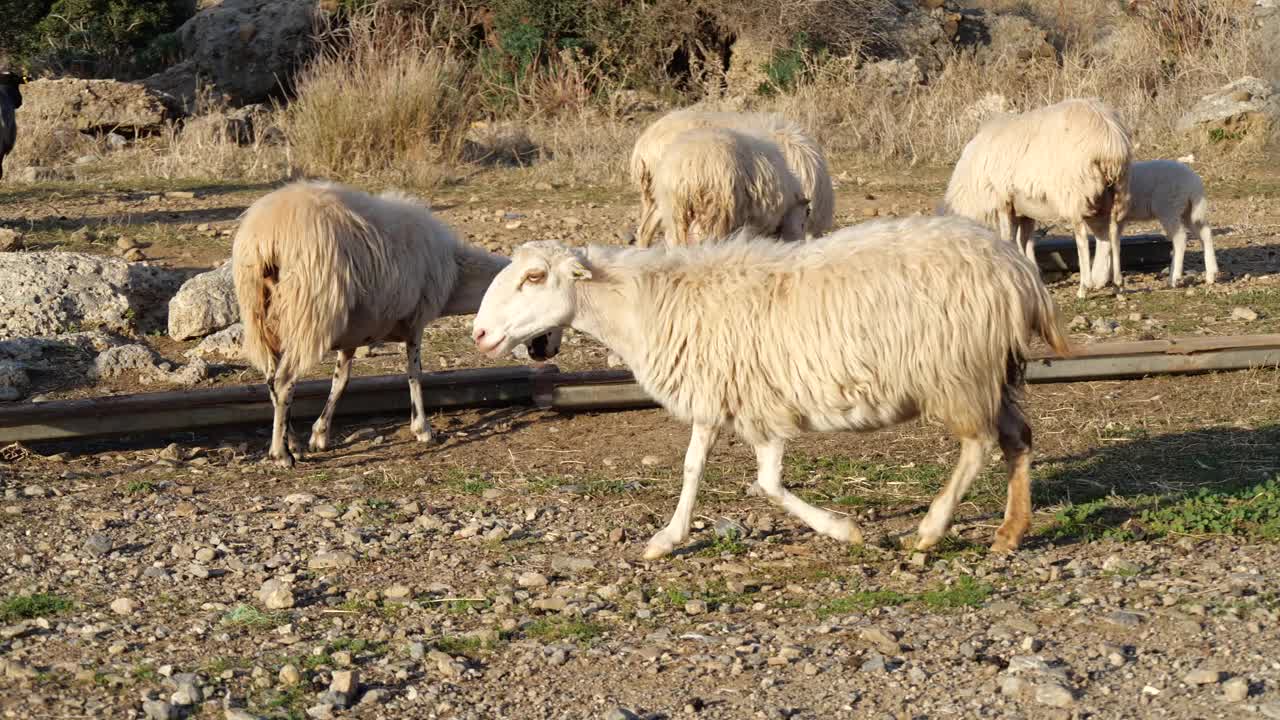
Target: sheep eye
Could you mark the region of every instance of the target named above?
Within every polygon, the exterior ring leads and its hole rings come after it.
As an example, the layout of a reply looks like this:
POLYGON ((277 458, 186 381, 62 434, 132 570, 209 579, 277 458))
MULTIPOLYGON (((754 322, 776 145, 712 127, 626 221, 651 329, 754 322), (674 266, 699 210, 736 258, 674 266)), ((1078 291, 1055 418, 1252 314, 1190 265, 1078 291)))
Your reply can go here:
POLYGON ((531 270, 525 274, 521 284, 529 283, 530 284, 540 284, 545 281, 546 277, 545 271, 539 270, 531 270))

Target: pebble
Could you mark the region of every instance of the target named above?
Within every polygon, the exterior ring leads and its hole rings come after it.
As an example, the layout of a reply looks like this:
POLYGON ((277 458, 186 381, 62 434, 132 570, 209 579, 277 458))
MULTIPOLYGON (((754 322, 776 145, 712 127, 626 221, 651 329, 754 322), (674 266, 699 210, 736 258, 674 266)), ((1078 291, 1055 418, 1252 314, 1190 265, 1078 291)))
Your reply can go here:
POLYGON ((334 704, 344 708, 350 706, 358 693, 359 683, 359 678, 357 670, 334 671, 329 690, 336 702, 334 704))
POLYGON ((291 608, 295 606, 295 600, 290 584, 276 579, 270 579, 263 583, 258 593, 258 598, 268 610, 278 610, 291 608))
POLYGON ((604 715, 604 720, 640 720, 640 716, 625 707, 618 707, 610 711, 604 715))
POLYGON ((860 667, 861 672, 883 672, 886 668, 884 657, 877 653, 872 653, 868 659, 864 661, 860 667))
POLYGON ((1193 685, 1200 685, 1215 684, 1223 680, 1224 674, 1216 669, 1200 668, 1187 674, 1183 679, 1186 684, 1193 685))
POLYGON ((1072 706, 1075 702, 1073 694, 1066 688, 1054 683, 1043 683, 1036 686, 1035 691, 1035 701, 1040 704, 1058 708, 1067 708, 1072 706))
POLYGON ((892 656, 901 654, 902 650, 901 646, 893 636, 884 630, 877 628, 864 628, 860 634, 862 639, 870 643, 881 653, 892 656))
POLYGON ((1006 675, 1001 677, 999 681, 1000 692, 1007 697, 1018 697, 1026 690, 1028 683, 1024 680, 1015 676, 1006 675))
POLYGON ((1224 699, 1228 702, 1233 703, 1245 701, 1249 694, 1249 684, 1247 680, 1243 678, 1237 677, 1226 682, 1223 686, 1224 699))
POLYGON ((685 612, 690 615, 698 615, 706 613, 708 609, 706 601, 695 599, 686 602, 684 606, 685 612))
POLYGON ((647 467, 653 467, 662 464, 662 460, 658 456, 652 455, 646 455, 641 458, 641 465, 647 467))
POLYGON ((308 562, 308 568, 313 569, 333 569, 347 567, 355 564, 355 557, 350 553, 343 551, 328 551, 319 553, 310 558, 308 562))
POLYGON ((111 552, 114 546, 110 537, 104 534, 92 534, 84 541, 83 548, 88 552, 95 555, 105 555, 111 552))
POLYGON ((1136 574, 1139 570, 1139 566, 1116 555, 1110 555, 1103 562, 1102 569, 1106 572, 1121 574, 1136 574))
POLYGON ((517 584, 521 587, 526 588, 545 587, 549 582, 546 576, 535 572, 524 572, 517 579, 517 584))
POLYGON ((1280 701, 1272 701, 1259 705, 1258 710, 1262 716, 1271 720, 1280 720, 1280 701))
POLYGON ((1120 610, 1116 610, 1106 615, 1104 619, 1107 623, 1126 628, 1135 628, 1142 622, 1142 616, 1135 612, 1120 610))
POLYGON ((292 505, 302 505, 314 503, 317 499, 315 495, 308 493, 294 493, 284 497, 284 503, 292 505))
POLYGON ((409 586, 402 584, 395 584, 385 589, 383 592, 384 597, 390 600, 405 600, 411 598, 413 594, 412 590, 409 586))
POLYGON ((1257 320, 1258 316, 1257 312, 1247 307, 1234 307, 1231 313, 1231 319, 1247 322, 1252 322, 1257 320))
POLYGON ((167 720, 178 717, 174 707, 167 702, 156 700, 149 700, 143 703, 143 712, 145 717, 149 720, 167 720))
POLYGON ((321 505, 316 505, 312 511, 315 515, 323 519, 333 519, 338 518, 340 514, 338 510, 335 506, 328 504, 323 504, 321 505))
POLYGON ((122 597, 115 600, 110 604, 110 609, 115 613, 119 615, 129 615, 133 613, 136 604, 132 599, 122 597))

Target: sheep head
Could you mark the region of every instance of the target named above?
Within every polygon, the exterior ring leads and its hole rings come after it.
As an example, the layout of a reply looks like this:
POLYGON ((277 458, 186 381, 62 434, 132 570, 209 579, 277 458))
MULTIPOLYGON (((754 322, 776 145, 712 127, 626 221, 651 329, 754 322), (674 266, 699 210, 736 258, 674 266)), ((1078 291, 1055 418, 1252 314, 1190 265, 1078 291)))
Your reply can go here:
POLYGON ((553 331, 569 326, 574 320, 577 302, 576 283, 591 279, 591 273, 581 256, 573 250, 557 242, 542 241, 528 243, 516 249, 509 264, 494 277, 483 298, 473 324, 473 340, 480 351, 494 359, 510 353, 516 346, 551 333, 558 341, 559 334, 553 331))

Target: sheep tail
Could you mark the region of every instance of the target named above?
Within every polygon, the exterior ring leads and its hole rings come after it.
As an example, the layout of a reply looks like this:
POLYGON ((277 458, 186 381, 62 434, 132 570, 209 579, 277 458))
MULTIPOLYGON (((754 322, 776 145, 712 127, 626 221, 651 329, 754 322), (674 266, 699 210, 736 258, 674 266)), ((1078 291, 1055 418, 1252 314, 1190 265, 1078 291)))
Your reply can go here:
POLYGON ((332 189, 301 187, 291 192, 276 192, 247 209, 233 243, 233 278, 244 327, 243 351, 247 360, 262 372, 304 373, 316 364, 341 336, 353 299, 362 294, 342 239, 356 245, 370 245, 374 231, 362 218, 345 207, 332 189))
POLYGON ((1037 290, 1032 327, 1033 331, 1060 356, 1067 357, 1073 354, 1061 317, 1047 288, 1043 283, 1037 283, 1037 290))

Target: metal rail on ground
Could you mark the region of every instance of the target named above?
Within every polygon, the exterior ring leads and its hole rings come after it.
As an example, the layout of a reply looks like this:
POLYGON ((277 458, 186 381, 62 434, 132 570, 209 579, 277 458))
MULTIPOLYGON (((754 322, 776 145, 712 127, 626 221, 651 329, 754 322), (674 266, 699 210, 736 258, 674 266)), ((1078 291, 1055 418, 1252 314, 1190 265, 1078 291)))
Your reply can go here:
MULTIPOLYGON (((207 427, 268 423, 273 413, 264 384, 175 392, 151 393, 48 402, 0 405, 0 444, 154 432, 172 432, 207 427)), ((1181 338, 1140 342, 1101 343, 1077 346, 1074 356, 1063 358, 1045 352, 1028 360, 1027 382, 1042 383, 1121 379, 1163 374, 1186 374, 1254 368, 1280 368, 1280 335, 1181 338)), ((512 367, 427 373, 422 376, 424 397, 432 409, 455 409, 479 407, 530 406, 568 411, 621 410, 656 406, 627 371, 560 372, 554 365, 541 368, 512 367)), ((403 374, 352 379, 336 411, 340 416, 407 413, 408 395, 403 374)), ((295 420, 316 417, 322 408, 331 384, 325 379, 297 384, 292 412, 295 420)))

